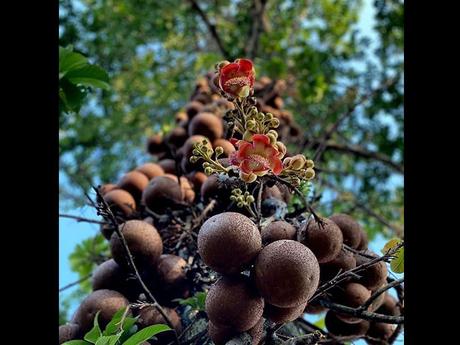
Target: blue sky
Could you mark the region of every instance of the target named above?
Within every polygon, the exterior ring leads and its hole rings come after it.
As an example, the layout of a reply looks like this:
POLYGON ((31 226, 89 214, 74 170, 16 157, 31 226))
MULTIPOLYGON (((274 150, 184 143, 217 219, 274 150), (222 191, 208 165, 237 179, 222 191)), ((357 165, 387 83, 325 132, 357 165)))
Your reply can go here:
MULTIPOLYGON (((72 219, 60 218, 59 223, 59 286, 61 287, 79 279, 78 274, 72 272, 69 266, 68 257, 74 249, 76 245, 84 240, 93 236, 99 232, 99 225, 87 223, 79 223, 72 219)), ((363 33, 375 42, 376 36, 372 29, 374 21, 374 9, 372 5, 373 0, 365 0, 358 25, 363 33)), ((88 206, 76 209, 68 210, 64 211, 60 204, 60 213, 70 213, 79 216, 96 219, 98 218, 94 209, 88 206)), ((378 236, 368 245, 372 250, 378 253, 387 241, 382 236, 378 236)), ((72 288, 60 294, 61 299, 68 296, 74 289, 72 288)), ((393 180, 395 185, 404 183, 402 177, 398 177, 393 180)), ((73 313, 78 305, 75 302, 70 309, 70 315, 73 313)), ((309 315, 306 317, 310 321, 316 321, 317 317, 309 315)), ((66 185, 65 177, 60 176, 60 184, 66 185)), ((365 345, 365 341, 357 341, 353 344, 360 345, 365 345)), ((400 344, 405 343, 401 335, 397 341, 400 344)))

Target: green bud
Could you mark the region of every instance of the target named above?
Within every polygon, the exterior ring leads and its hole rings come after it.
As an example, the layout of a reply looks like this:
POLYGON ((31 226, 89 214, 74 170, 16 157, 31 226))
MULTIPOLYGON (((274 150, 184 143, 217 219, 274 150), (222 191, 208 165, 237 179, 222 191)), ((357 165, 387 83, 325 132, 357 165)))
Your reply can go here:
POLYGON ((279 119, 275 118, 273 119, 272 119, 270 123, 271 127, 276 128, 278 128, 280 124, 280 123, 279 119))
POLYGON ((231 195, 230 198, 231 201, 236 201, 236 199, 237 199, 235 195, 231 195))
POLYGON ((215 151, 216 155, 220 155, 224 153, 224 151, 223 147, 219 146, 218 145, 215 149, 215 151))
POLYGON ((293 178, 292 179, 292 184, 295 186, 299 186, 301 181, 300 180, 299 178, 295 177, 293 178))
POLYGON ((315 165, 314 164, 313 160, 307 160, 305 164, 306 167, 309 168, 314 168, 315 165))
POLYGON ((246 125, 247 129, 251 130, 255 129, 256 125, 256 121, 251 119, 252 120, 248 120, 246 123, 246 125))
POLYGON ((215 69, 219 71, 222 68, 229 64, 230 64, 230 62, 226 60, 222 61, 218 63, 214 66, 217 68, 215 69))
POLYGON ((277 139, 272 133, 268 133, 267 135, 270 140, 270 144, 273 145, 275 144, 277 139))
POLYGON ((198 161, 199 157, 195 156, 191 156, 189 159, 190 162, 192 163, 196 163, 198 161))
POLYGON ((272 120, 274 116, 272 113, 266 113, 265 116, 266 120, 272 120))
POLYGON ((193 149, 192 153, 195 155, 199 155, 200 153, 199 149, 195 148, 196 149, 193 149))
POLYGON ((311 180, 309 179, 313 179, 315 176, 315 171, 311 168, 307 168, 305 172, 305 178, 311 180))
POLYGON ((209 156, 210 155, 214 152, 213 149, 212 149, 208 147, 206 148, 206 152, 209 156))
POLYGON ((248 141, 252 141, 252 139, 253 133, 247 130, 247 131, 244 132, 243 136, 243 140, 248 141))
POLYGON ((211 164, 208 162, 204 162, 203 165, 204 168, 211 167, 211 164))
POLYGON ((258 113, 257 114, 255 117, 257 119, 255 120, 262 121, 266 118, 265 117, 264 113, 260 112, 258 113))
POLYGON ((250 108, 248 114, 250 117, 254 117, 258 114, 258 110, 257 107, 253 106, 251 107, 250 108))
POLYGON ((203 146, 207 145, 208 141, 205 139, 202 140, 202 145, 205 145, 203 146))
POLYGON ((252 203, 256 200, 255 199, 252 195, 248 195, 246 199, 247 203, 252 203))
POLYGON ((268 135, 273 135, 277 140, 278 136, 278 133, 274 130, 269 130, 267 134, 268 135))
POLYGON ((241 202, 238 202, 237 205, 237 207, 241 208, 245 205, 241 202))
POLYGON ((207 176, 209 176, 213 173, 213 169, 212 168, 208 166, 208 167, 205 168, 204 171, 207 176))

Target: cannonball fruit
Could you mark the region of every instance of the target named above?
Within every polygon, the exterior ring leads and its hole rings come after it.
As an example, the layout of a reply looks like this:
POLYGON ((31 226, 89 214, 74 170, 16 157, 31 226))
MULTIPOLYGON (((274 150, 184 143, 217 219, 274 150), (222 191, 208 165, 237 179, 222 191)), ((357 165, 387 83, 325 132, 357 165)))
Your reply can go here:
MULTIPOLYGON (((163 245, 161 237, 155 227, 145 222, 138 220, 129 220, 119 226, 122 233, 126 241, 132 255, 135 263, 148 267, 156 265, 163 250, 163 245)), ((111 238, 110 243, 110 247, 113 258, 121 267, 127 267, 128 263, 126 259, 125 249, 117 233, 114 233, 111 238)))
POLYGON ((360 225, 353 218, 348 215, 344 214, 335 214, 328 218, 335 222, 342 232, 343 236, 343 242, 352 248, 356 249, 359 245, 361 241, 362 231, 360 225))
POLYGON ((160 161, 159 160, 158 165, 163 169, 164 173, 175 174, 176 174, 176 164, 175 160, 171 159, 164 159, 160 161))
POLYGON ((119 291, 118 288, 122 287, 127 277, 127 272, 118 265, 113 259, 109 259, 98 266, 94 271, 92 275, 92 287, 94 291, 102 289, 106 289, 119 291))
POLYGON ((298 306, 306 303, 316 290, 318 286, 320 269, 318 262, 312 251, 301 243, 290 240, 280 240, 271 243, 261 251, 256 260, 254 269, 256 286, 259 292, 266 300, 266 302, 275 306, 285 308, 298 306))
POLYGON ((313 217, 298 231, 298 241, 307 246, 315 255, 319 263, 325 263, 331 261, 337 257, 342 249, 343 241, 342 233, 339 228, 333 221, 323 218, 321 222, 316 221, 313 217))
POLYGON ((367 344, 372 345, 384 345, 388 344, 388 341, 392 335, 394 331, 396 326, 391 324, 376 322, 371 322, 369 329, 368 328, 367 335, 371 338, 375 339, 366 339, 367 344))
POLYGON ((126 308, 129 304, 128 300, 120 293, 112 290, 102 289, 93 292, 83 300, 72 318, 71 322, 79 325, 84 334, 92 328, 95 316, 98 311, 100 311, 98 319, 101 329, 104 329, 107 324, 108 324, 115 313, 122 308, 126 308))
POLYGON ((105 184, 99 187, 99 193, 103 196, 112 190, 116 189, 119 187, 115 184, 112 184, 108 183, 110 184, 105 184))
MULTIPOLYGON (((166 324, 166 321, 158 310, 158 309, 153 306, 147 306, 140 309, 138 313, 139 318, 137 322, 141 329, 152 325, 159 324, 166 324)), ((172 325, 177 332, 181 332, 180 331, 182 327, 180 318, 176 311, 173 309, 165 307, 161 307, 166 314, 172 325)))
POLYGON ((189 125, 188 132, 189 136, 198 135, 202 135, 207 137, 211 142, 217 139, 222 137, 223 133, 223 124, 221 119, 212 113, 203 112, 198 114, 191 120, 189 125))
POLYGON ((120 189, 114 189, 105 194, 103 198, 113 212, 116 213, 120 212, 126 216, 130 216, 135 212, 136 208, 136 203, 132 195, 128 192, 124 190, 120 189))
POLYGON ((140 200, 143 191, 149 182, 149 178, 143 173, 139 171, 132 171, 124 175, 118 184, 119 188, 127 191, 133 196, 135 200, 140 200))
POLYGON ((182 200, 182 192, 181 188, 176 180, 170 178, 165 176, 158 176, 153 178, 144 190, 142 197, 142 203, 151 210, 155 212, 159 212, 163 211, 167 208, 173 206, 182 200))
POLYGON ((261 233, 262 239, 263 244, 265 245, 275 241, 284 239, 289 240, 295 240, 296 236, 296 230, 294 226, 290 224, 285 221, 274 221, 262 229, 261 233))
POLYGON ((338 274, 352 269, 356 267, 356 259, 353 253, 342 249, 336 258, 326 263, 320 265, 320 275, 321 281, 327 281, 334 278, 338 274))
POLYGON ((157 176, 165 175, 164 174, 165 172, 161 165, 154 163, 146 163, 136 168, 136 171, 138 171, 146 175, 149 180, 157 176))
MULTIPOLYGON (((371 292, 367 288, 362 285, 357 283, 349 282, 344 285, 337 297, 338 302, 343 305, 353 308, 359 307, 365 303, 371 296, 371 292)), ((361 319, 356 317, 351 316, 347 314, 337 313, 337 317, 343 321, 349 323, 356 323, 361 321, 361 319)))
MULTIPOLYGON (((381 286, 381 285, 385 283, 388 275, 388 270, 386 264, 382 260, 368 267, 364 270, 358 273, 362 277, 356 280, 370 290, 374 290, 381 286)), ((370 261, 371 259, 366 257, 362 255, 357 254, 355 255, 357 267, 365 263, 370 261)), ((377 255, 371 251, 368 250, 363 253, 372 256, 377 257, 377 255)))
POLYGON ((224 276, 217 281, 210 289, 207 296, 205 309, 209 319, 215 326, 225 326, 230 327, 240 332, 246 331, 255 326, 262 316, 264 307, 264 299, 259 295, 252 285, 248 277, 240 275, 231 277, 224 276))
POLYGON ((369 321, 363 320, 357 323, 347 323, 338 318, 336 313, 330 310, 326 313, 325 320, 325 325, 328 331, 332 334, 336 336, 361 336, 365 335, 368 330, 370 325, 369 321))
POLYGON ((62 344, 68 341, 77 339, 79 337, 80 333, 80 326, 77 324, 73 323, 69 323, 64 325, 59 326, 59 344, 62 344))
POLYGON ((292 321, 298 318, 303 314, 307 304, 302 304, 298 306, 289 308, 280 308, 266 303, 264 310, 264 317, 274 323, 278 324, 292 321))
POLYGON ((228 157, 236 150, 234 145, 229 141, 224 139, 216 139, 213 143, 213 147, 215 148, 219 146, 223 148, 223 155, 220 157, 228 157))
POLYGON ((241 272, 252 263, 262 247, 261 237, 258 229, 254 223, 248 218, 240 213, 232 212, 226 212, 210 217, 202 226, 198 234, 198 251, 204 263, 217 272, 224 274, 233 274, 241 272))

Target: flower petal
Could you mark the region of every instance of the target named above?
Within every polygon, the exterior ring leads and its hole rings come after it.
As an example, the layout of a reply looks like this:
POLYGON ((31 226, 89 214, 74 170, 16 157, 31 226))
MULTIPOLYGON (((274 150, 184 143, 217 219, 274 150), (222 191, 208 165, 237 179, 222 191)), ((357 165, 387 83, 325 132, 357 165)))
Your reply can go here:
POLYGON ((268 136, 263 134, 254 134, 253 137, 253 141, 254 143, 258 143, 258 142, 262 143, 266 145, 270 145, 270 140, 268 136))
POLYGON ((282 172, 283 168, 282 161, 277 157, 272 160, 271 161, 272 164, 271 169, 275 175, 279 175, 282 172))

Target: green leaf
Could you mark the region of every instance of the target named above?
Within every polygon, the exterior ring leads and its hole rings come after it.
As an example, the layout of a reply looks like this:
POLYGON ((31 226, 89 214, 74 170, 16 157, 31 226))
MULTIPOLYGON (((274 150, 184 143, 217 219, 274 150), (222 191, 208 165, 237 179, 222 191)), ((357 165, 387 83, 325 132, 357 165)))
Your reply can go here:
POLYGON ((119 333, 119 334, 107 336, 101 336, 97 341, 95 344, 96 345, 115 345, 121 336, 122 334, 122 332, 119 333))
POLYGON ((88 64, 87 58, 82 55, 78 53, 73 52, 67 48, 59 47, 59 71, 60 75, 59 76, 61 80, 68 72, 73 70, 81 68, 88 64))
POLYGON ((95 315, 93 327, 89 332, 85 334, 84 339, 85 340, 90 342, 94 344, 102 334, 101 330, 98 324, 98 319, 100 312, 99 310, 95 315))
POLYGON ((197 310, 201 311, 204 311, 205 307, 206 296, 206 292, 197 292, 195 295, 186 299, 177 299, 173 300, 175 301, 182 305, 187 305, 193 307, 191 308, 197 310))
POLYGON ((70 340, 72 341, 68 341, 62 344, 63 345, 86 345, 90 344, 89 342, 82 340, 70 340))
POLYGON ((324 317, 320 319, 315 322, 314 325, 322 329, 325 329, 325 319, 324 317))
POLYGON ((120 308, 113 316, 111 320, 107 325, 103 333, 103 335, 110 335, 115 334, 119 327, 118 323, 120 322, 123 315, 126 309, 125 307, 121 308, 120 308))
POLYGON ((150 339, 155 335, 157 334, 171 329, 169 326, 161 324, 156 324, 158 325, 153 325, 145 328, 136 333, 123 343, 123 345, 138 345, 145 341, 150 339))
POLYGON ((391 270, 396 273, 404 273, 404 247, 401 247, 395 254, 395 255, 394 259, 391 260, 390 265, 391 270))
MULTIPOLYGON (((395 273, 403 273, 404 271, 404 247, 402 247, 398 249, 394 255, 394 257, 390 262, 390 266, 391 270, 395 273)), ((384 254, 402 242, 403 241, 397 238, 393 238, 385 244, 384 248, 381 250, 384 254)))
POLYGON ((110 88, 108 75, 106 71, 100 67, 95 65, 88 65, 71 71, 66 74, 67 79, 74 84, 97 88, 101 88, 106 90, 110 88))

